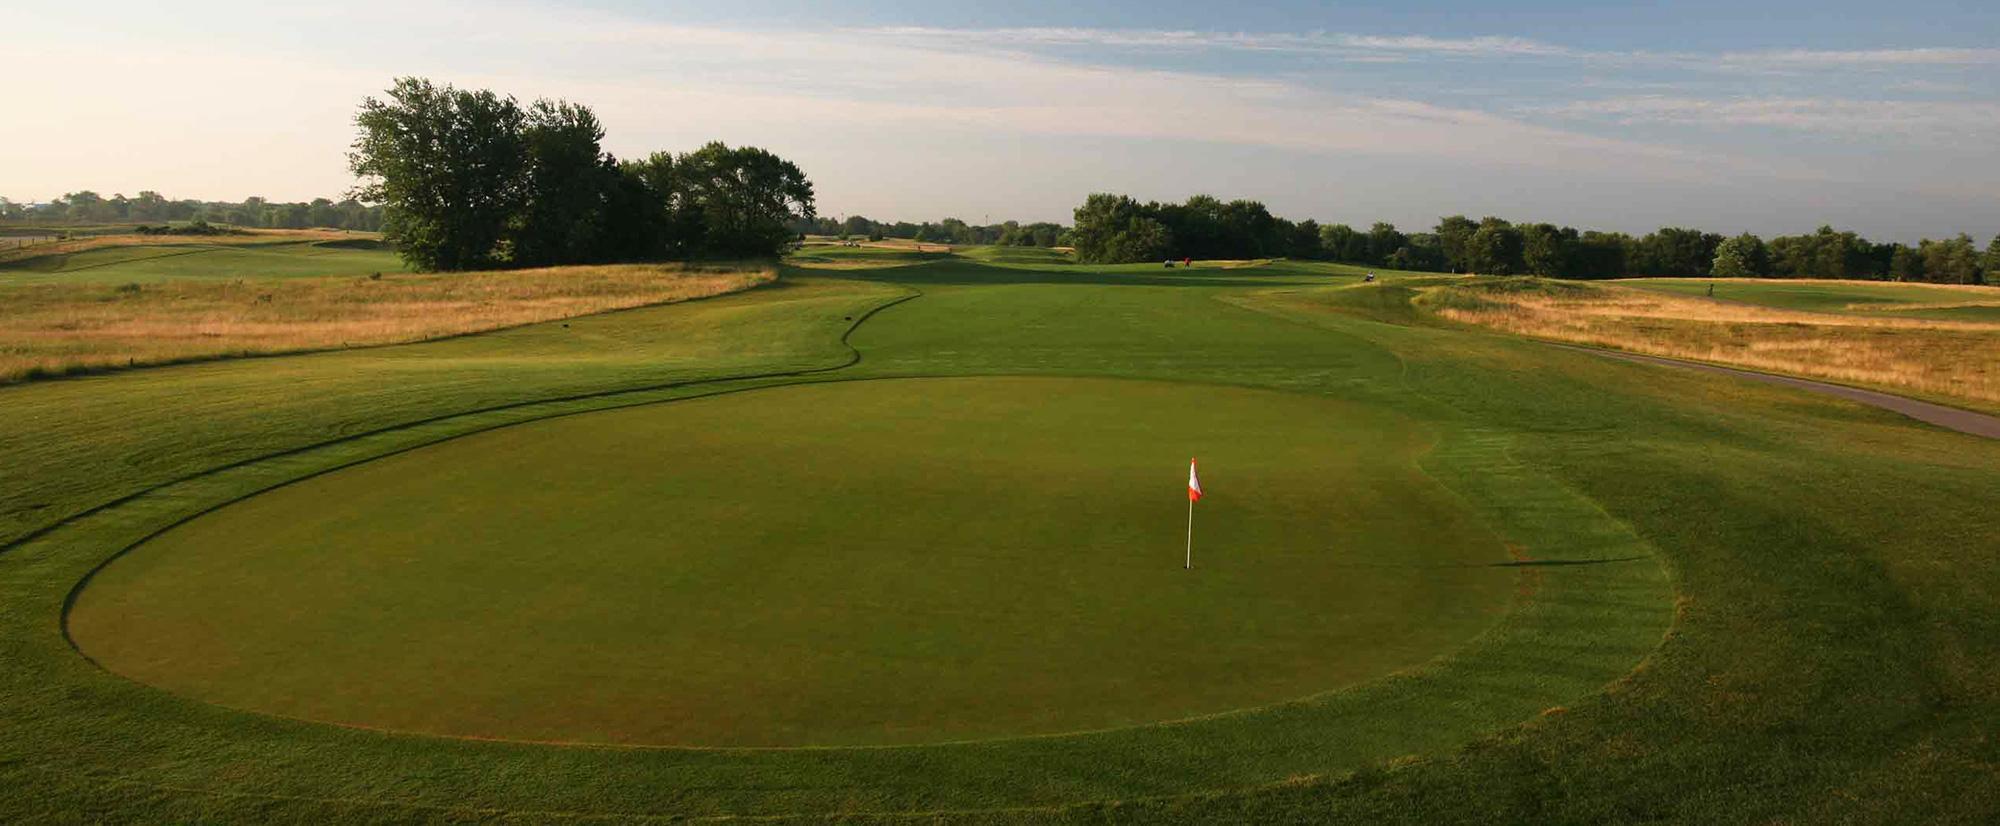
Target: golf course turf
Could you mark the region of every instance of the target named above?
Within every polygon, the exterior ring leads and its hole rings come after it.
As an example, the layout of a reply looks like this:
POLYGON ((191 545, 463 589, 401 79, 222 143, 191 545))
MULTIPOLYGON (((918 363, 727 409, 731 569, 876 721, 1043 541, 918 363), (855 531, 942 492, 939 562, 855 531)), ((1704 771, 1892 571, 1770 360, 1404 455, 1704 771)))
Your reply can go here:
POLYGON ((1420 664, 1472 638, 1505 611, 1515 578, 1503 548, 1414 464, 1431 440, 1398 417, 1310 396, 1158 382, 999 377, 811 384, 559 419, 470 436, 291 485, 175 529, 102 572, 80 596, 69 624, 83 650, 114 671, 226 705, 385 728, 504 738, 690 745, 847 745, 975 739, 1135 725, 1291 700, 1420 664), (1217 493, 1202 507, 1200 572, 1180 569, 1184 524, 1173 469, 1192 451, 1209 457, 1217 493))
POLYGON ((1871 408, 1715 375, 1618 362, 1491 333, 1423 323, 1401 275, 1363 286, 1347 268, 1285 263, 1232 269, 983 264, 952 258, 876 270, 790 271, 778 287, 411 346, 161 368, 3 388, 0 496, 0 708, 0 809, 26 819, 371 821, 759 816, 1115 821, 1975 820, 1998 809, 1994 510, 2000 446, 1871 408), (1195 570, 1180 570, 1181 472, 1188 454, 1204 459, 1195 570), (503 742, 326 725, 636 745, 642 748, 503 742), (701 713, 675 716, 663 693, 701 691, 701 713), (457 690, 498 704, 436 702, 457 690))

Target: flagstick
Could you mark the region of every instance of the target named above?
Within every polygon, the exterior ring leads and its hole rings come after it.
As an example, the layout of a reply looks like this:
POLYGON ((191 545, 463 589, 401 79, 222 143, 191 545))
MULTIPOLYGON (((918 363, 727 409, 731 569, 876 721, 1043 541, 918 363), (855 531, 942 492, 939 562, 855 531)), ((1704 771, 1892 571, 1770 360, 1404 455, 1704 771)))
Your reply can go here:
POLYGON ((1186 556, 1184 564, 1184 569, 1191 569, 1192 512, 1194 505, 1194 499, 1190 497, 1188 508, 1187 527, 1187 543, 1186 556))

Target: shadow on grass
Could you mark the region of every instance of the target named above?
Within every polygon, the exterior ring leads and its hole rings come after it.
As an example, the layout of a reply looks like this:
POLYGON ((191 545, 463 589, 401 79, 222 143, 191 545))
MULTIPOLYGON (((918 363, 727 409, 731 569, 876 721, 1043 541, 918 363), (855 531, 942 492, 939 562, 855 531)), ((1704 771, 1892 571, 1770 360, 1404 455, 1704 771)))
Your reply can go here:
POLYGON ((1132 265, 1099 268, 1071 265, 1041 268, 1018 265, 1000 266, 955 258, 913 265, 868 269, 830 271, 786 266, 787 274, 831 276, 846 279, 907 284, 951 285, 1059 284, 1182 287, 1267 287, 1328 282, 1328 276, 1314 276, 1273 268, 1264 268, 1144 270, 1132 265))

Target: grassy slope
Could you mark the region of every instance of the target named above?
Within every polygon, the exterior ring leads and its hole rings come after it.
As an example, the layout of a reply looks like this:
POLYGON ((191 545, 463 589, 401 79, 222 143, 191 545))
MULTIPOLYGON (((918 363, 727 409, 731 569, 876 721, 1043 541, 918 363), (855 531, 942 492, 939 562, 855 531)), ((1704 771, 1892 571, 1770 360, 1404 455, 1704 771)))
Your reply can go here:
POLYGON ((748 373, 838 366, 850 356, 837 337, 862 311, 903 294, 889 285, 819 283, 775 287, 700 303, 698 313, 671 307, 645 308, 403 348, 329 352, 276 359, 228 361, 46 382, 0 389, 11 423, 0 431, 0 450, 20 472, 0 476, 0 542, 79 510, 189 473, 319 441, 435 416, 572 394, 603 392, 748 373))
POLYGON ((364 276, 376 273, 403 273, 406 267, 394 251, 330 242, 281 240, 222 244, 193 241, 106 247, 65 255, 51 255, 0 266, 0 285, 44 283, 153 283, 173 279, 227 280, 327 276, 364 276))
POLYGON ((1715 299, 1812 312, 1883 314, 1910 317, 1983 321, 2000 320, 2000 288, 1898 283, 1760 279, 1694 279, 1648 278, 1617 280, 1615 284, 1691 296, 1707 296, 1710 284, 1715 286, 1715 299), (1950 308, 1930 306, 1943 304, 1968 305, 1950 308))
POLYGON ((392 275, 388 277, 280 277, 248 281, 182 277, 151 285, 55 281, 0 286, 0 383, 158 364, 419 341, 600 312, 711 296, 767 284, 777 275, 769 265, 751 264, 730 268, 697 268, 674 264, 591 265, 469 273, 392 275))
MULTIPOLYGON (((1438 668, 1301 706, 1186 728, 1149 728, 1083 742, 1019 741, 981 749, 807 753, 785 760, 741 753, 616 753, 380 738, 247 717, 123 684, 77 662, 46 626, 64 590, 113 544, 196 506, 292 476, 339 457, 300 455, 189 484, 121 510, 122 524, 76 525, 0 555, 1 647, 10 664, 0 711, 16 735, 0 752, 0 806, 21 814, 79 812, 106 819, 390 819, 478 817, 485 809, 717 812, 995 805, 1118 797, 1121 805, 992 813, 976 819, 1302 820, 1989 819, 1995 812, 1996 646, 1993 490, 2000 453, 1993 445, 1916 426, 1885 413, 1727 379, 1612 363, 1491 335, 1397 325, 1396 284, 1344 291, 1309 287, 1328 271, 1295 264, 1177 281, 1143 270, 1107 278, 934 264, 895 274, 927 294, 883 313, 856 335, 865 370, 1172 375, 1278 386, 1389 406, 1451 433, 1425 467, 1523 547, 1623 553, 1622 521, 1666 556, 1681 594, 1675 631, 1637 673, 1587 697, 1648 646, 1663 599, 1638 565, 1531 569, 1529 599, 1497 630, 1438 668), (1568 709, 1515 729, 1553 696, 1569 696, 1568 709), (1183 797, 1148 796, 1271 782, 1298 774, 1290 783, 1183 797), (1471 731, 1499 732, 1454 750, 1471 731), (1098 287, 1091 280, 1158 285, 1098 287)), ((50 513, 11 511, 16 530, 185 469, 317 438, 346 417, 387 422, 505 392, 551 392, 532 360, 492 335, 495 348, 450 359, 440 343, 399 348, 416 392, 395 392, 365 363, 330 370, 311 414, 288 378, 333 354, 0 390, 10 409, 34 411, 0 451, 31 472, 0 495, 9 504, 51 499, 50 513), (210 412, 248 408, 185 437, 167 422, 202 421, 181 405, 221 392, 210 412), (135 433, 112 427, 138 410, 135 433)), ((562 346, 542 345, 548 365, 584 384, 625 378, 562 346)), ((339 447, 355 458, 450 432, 443 423, 339 447)), ((780 295, 773 291, 703 303, 749 310, 780 295)), ((659 320, 700 318, 709 305, 661 310, 659 320)), ((784 327, 745 325, 737 342, 759 341, 784 327)))
MULTIPOLYGON (((1420 300, 1428 310, 1453 320, 1527 336, 1735 366, 1875 388, 1956 406, 1989 409, 2000 407, 2000 351, 1990 346, 2000 326, 1970 318, 1951 320, 1923 317, 1924 313, 2000 312, 2000 305, 1938 307, 1937 298, 1976 302, 1997 300, 1983 288, 1892 285, 1888 288, 1847 282, 1806 289, 1780 284, 1757 296, 1772 303, 1790 301, 1827 311, 1755 305, 1741 300, 1676 295, 1677 290, 1633 289, 1616 285, 1521 277, 1471 280, 1428 292, 1420 300), (1894 313, 1843 309, 1866 296, 1856 307, 1896 306, 1922 309, 1894 313)), ((1767 282, 1726 282, 1728 290, 1764 290, 1767 282)))

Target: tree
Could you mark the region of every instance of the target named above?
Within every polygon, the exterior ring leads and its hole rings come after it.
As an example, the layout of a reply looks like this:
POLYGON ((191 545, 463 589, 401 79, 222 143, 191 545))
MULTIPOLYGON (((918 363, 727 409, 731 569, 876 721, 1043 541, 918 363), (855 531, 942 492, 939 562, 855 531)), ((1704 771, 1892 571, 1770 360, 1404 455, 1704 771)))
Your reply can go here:
POLYGON ((93 191, 84 190, 67 194, 58 201, 65 205, 65 216, 69 221, 82 222, 104 220, 108 215, 109 208, 102 197, 93 191))
POLYGON ((1744 233, 1723 241, 1717 245, 1710 269, 1710 275, 1720 278, 1741 278, 1764 277, 1768 275, 1770 267, 1769 253, 1763 241, 1753 234, 1744 233))
POLYGON ((1345 224, 1335 224, 1320 227, 1320 247, 1331 260, 1346 262, 1361 262, 1365 260, 1367 252, 1366 236, 1356 232, 1353 228, 1345 224))
POLYGON ((1904 282, 1915 282, 1924 280, 1924 263, 1922 255, 1907 245, 1898 243, 1893 245, 1889 270, 1890 275, 1894 280, 1904 282))
POLYGON ((607 200, 619 174, 615 160, 604 154, 599 145, 605 131, 589 108, 562 101, 537 100, 526 111, 522 134, 524 158, 520 212, 509 221, 505 238, 510 263, 524 267, 607 260, 612 252, 606 234, 608 230, 607 200))
POLYGON ((1482 219, 1478 229, 1467 239, 1464 252, 1466 269, 1471 272, 1493 275, 1507 275, 1522 272, 1525 268, 1522 258, 1523 238, 1521 231, 1500 218, 1489 217, 1482 219))
POLYGON ((1309 219, 1288 226, 1280 219, 1286 237, 1284 255, 1291 257, 1310 259, 1320 259, 1326 257, 1320 245, 1320 227, 1316 221, 1309 219))
POLYGON ((1389 255, 1384 262, 1385 266, 1399 270, 1422 271, 1442 271, 1446 266, 1446 259, 1437 235, 1433 233, 1419 233, 1408 236, 1405 245, 1389 255))
POLYGON ((1163 259, 1171 253, 1175 239, 1164 223, 1146 214, 1149 210, 1126 196, 1095 192, 1073 212, 1075 223, 1071 236, 1078 260, 1085 263, 1128 263, 1163 259))
POLYGON ((1572 252, 1572 272, 1575 277, 1590 279, 1617 278, 1631 274, 1630 263, 1631 250, 1636 242, 1626 233, 1608 233, 1596 231, 1588 231, 1581 234, 1576 248, 1572 252))
POLYGON ((684 199, 697 217, 701 250, 728 256, 762 256, 775 254, 794 237, 788 226, 794 217, 815 217, 814 191, 811 183, 796 165, 757 147, 730 147, 719 141, 677 158, 677 177, 684 190, 684 199))
POLYGON ((1633 269, 1640 275, 1675 277, 1701 277, 1707 275, 1723 239, 1720 235, 1693 229, 1667 227, 1651 233, 1639 240, 1634 251, 1633 269))
POLYGON ((1809 235, 1776 237, 1770 243, 1773 273, 1781 277, 1834 279, 1880 277, 1881 273, 1872 270, 1869 244, 1852 232, 1835 231, 1829 226, 1822 226, 1814 233, 1809 235))
POLYGON ((1937 241, 1926 239, 1922 240, 1917 251, 1923 262, 1922 271, 1926 279, 1933 282, 1957 284, 1978 284, 1979 274, 1979 256, 1971 238, 1963 233, 1954 238, 1937 241))
POLYGON ((1380 264, 1386 262, 1391 255, 1406 245, 1408 239, 1393 224, 1385 222, 1375 222, 1366 237, 1366 248, 1365 263, 1380 264))
POLYGON ((409 264, 424 270, 458 270, 489 266, 499 261, 498 245, 524 201, 523 182, 526 153, 523 134, 526 116, 512 97, 501 98, 489 91, 462 91, 418 78, 401 78, 387 93, 388 99, 366 98, 355 121, 361 132, 349 154, 350 170, 365 181, 356 198, 387 204, 389 214, 383 230, 409 264))
POLYGON ((1446 267, 1453 272, 1464 272, 1468 269, 1466 247, 1472 234, 1478 230, 1479 224, 1462 215, 1442 217, 1434 231, 1446 260, 1446 267))
POLYGON ((1524 271, 1530 274, 1552 277, 1567 277, 1572 271, 1572 253, 1579 240, 1577 230, 1567 227, 1559 228, 1547 223, 1520 226, 1522 250, 1521 256, 1524 271))
POLYGON ((1981 259, 1982 283, 1993 284, 2000 283, 2000 235, 1996 235, 1989 244, 1981 259))

